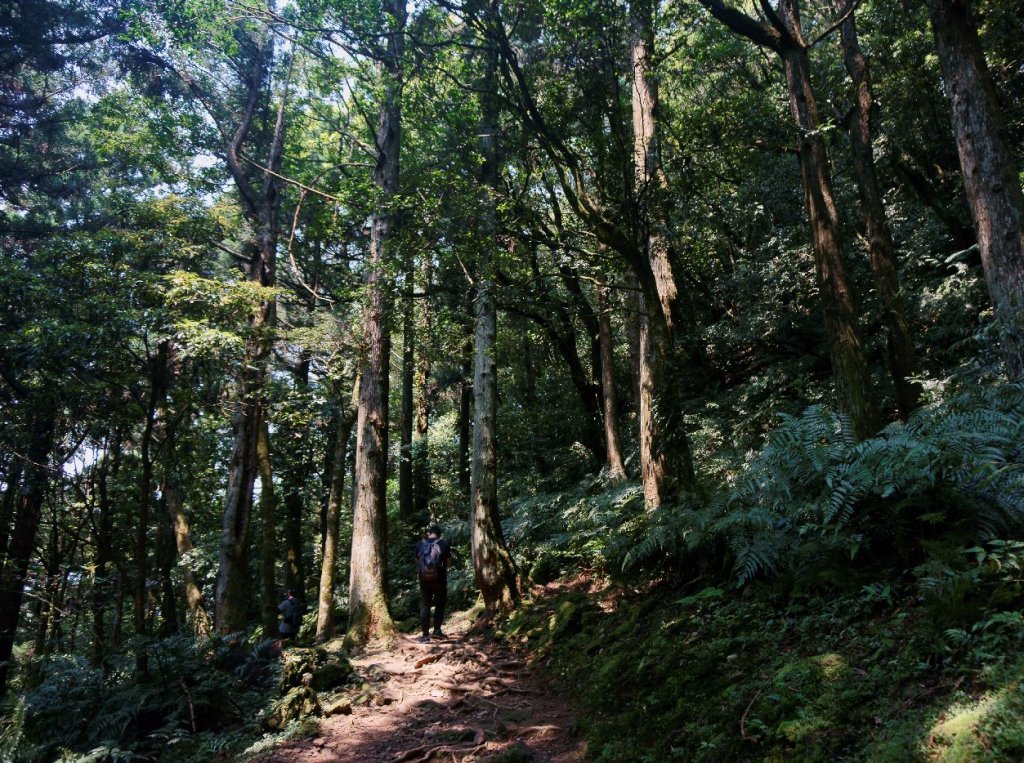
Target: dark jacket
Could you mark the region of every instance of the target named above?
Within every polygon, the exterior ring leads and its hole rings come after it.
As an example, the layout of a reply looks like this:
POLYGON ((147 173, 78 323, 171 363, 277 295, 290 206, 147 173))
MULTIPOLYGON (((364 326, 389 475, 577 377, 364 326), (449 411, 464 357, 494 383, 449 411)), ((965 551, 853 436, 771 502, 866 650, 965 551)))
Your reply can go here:
POLYGON ((437 543, 441 551, 440 582, 446 582, 448 565, 451 557, 451 544, 447 539, 441 538, 436 539, 425 539, 417 542, 414 548, 414 559, 418 562, 421 557, 427 552, 431 543, 437 543))
POLYGON ((302 608, 300 603, 296 597, 290 596, 283 600, 278 606, 278 610, 282 615, 282 620, 279 626, 279 633, 282 635, 293 635, 297 633, 301 625, 302 613, 302 608))

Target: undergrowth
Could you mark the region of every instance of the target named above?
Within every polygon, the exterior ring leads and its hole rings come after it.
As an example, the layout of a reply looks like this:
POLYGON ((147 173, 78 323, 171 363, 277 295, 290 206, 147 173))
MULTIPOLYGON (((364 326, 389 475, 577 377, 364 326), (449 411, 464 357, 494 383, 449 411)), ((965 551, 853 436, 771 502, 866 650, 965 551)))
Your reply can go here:
POLYGON ((1024 618, 1019 611, 1024 603, 1024 385, 963 379, 930 385, 930 400, 909 417, 858 443, 843 416, 819 406, 783 418, 761 448, 734 466, 725 486, 646 512, 635 484, 610 489, 596 481, 515 502, 506 530, 534 584, 563 578, 557 596, 541 598, 512 615, 501 631, 506 638, 531 652, 584 708, 581 726, 595 761, 730 760, 970 761, 1024 759, 1024 618), (571 588, 580 570, 601 576, 609 583, 598 607, 592 593, 571 588))
POLYGON ((146 760, 204 761, 238 754, 264 734, 259 724, 260 712, 274 694, 280 667, 269 641, 255 642, 212 640, 203 644, 186 635, 132 644, 133 651, 142 650, 148 655, 148 674, 140 676, 130 653, 112 656, 105 671, 76 656, 54 656, 29 667, 30 680, 21 689, 0 726, 0 760, 16 762, 43 761, 123 761, 146 760))

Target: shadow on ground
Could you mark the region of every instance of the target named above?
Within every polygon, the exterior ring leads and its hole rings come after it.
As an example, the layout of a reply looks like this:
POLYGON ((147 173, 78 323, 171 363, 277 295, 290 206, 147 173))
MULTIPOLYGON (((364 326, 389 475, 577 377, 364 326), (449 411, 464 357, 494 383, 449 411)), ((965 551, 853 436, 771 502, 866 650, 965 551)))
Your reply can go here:
POLYGON ((258 758, 261 763, 300 761, 307 763, 375 762, 414 763, 431 760, 503 763, 526 761, 561 763, 584 760, 583 745, 574 735, 575 717, 569 701, 555 694, 517 655, 487 636, 467 633, 464 625, 455 625, 450 638, 423 644, 403 635, 390 649, 373 650, 352 661, 358 672, 374 688, 374 702, 353 708, 352 714, 322 719, 318 737, 289 742, 258 758))

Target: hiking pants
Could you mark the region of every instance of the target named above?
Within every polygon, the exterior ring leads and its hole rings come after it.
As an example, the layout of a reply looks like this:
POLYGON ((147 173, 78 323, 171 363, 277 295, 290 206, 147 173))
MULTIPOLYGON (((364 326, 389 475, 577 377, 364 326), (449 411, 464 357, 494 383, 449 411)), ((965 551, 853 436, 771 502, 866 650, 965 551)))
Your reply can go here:
POLYGON ((428 635, 430 624, 430 615, 431 605, 435 606, 433 622, 434 629, 439 631, 443 622, 447 597, 447 584, 446 580, 425 582, 420 580, 420 621, 423 635, 428 635))

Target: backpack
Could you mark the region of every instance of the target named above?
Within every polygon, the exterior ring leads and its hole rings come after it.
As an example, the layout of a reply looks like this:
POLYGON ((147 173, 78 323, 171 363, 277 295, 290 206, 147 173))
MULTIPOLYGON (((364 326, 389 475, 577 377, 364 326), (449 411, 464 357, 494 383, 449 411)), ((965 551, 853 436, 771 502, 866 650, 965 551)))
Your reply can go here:
POLYGON ((416 558, 419 580, 425 582, 431 582, 441 580, 442 558, 442 550, 439 543, 435 540, 430 541, 425 541, 425 546, 421 547, 421 551, 416 558))

